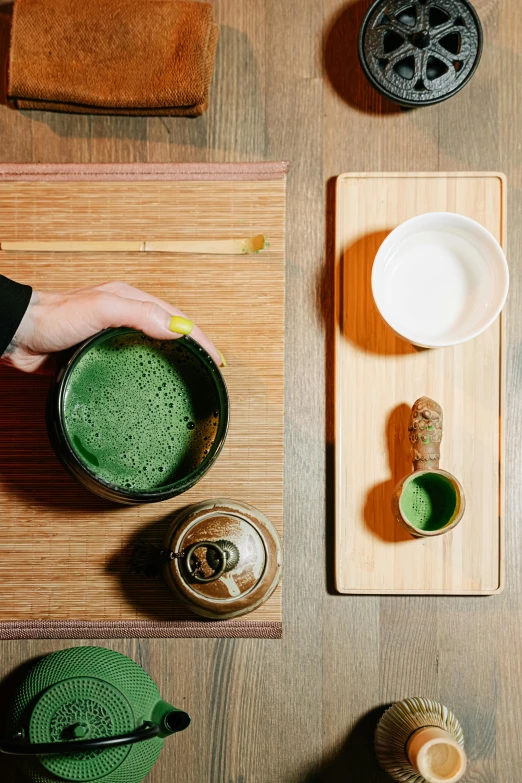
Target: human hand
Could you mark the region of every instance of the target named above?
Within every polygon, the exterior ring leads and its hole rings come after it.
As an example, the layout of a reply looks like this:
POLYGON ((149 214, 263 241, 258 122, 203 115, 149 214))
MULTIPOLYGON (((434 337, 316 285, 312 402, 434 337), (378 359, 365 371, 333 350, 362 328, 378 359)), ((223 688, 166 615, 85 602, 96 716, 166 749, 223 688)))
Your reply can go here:
POLYGON ((28 308, 10 346, 2 360, 25 372, 45 372, 50 370, 58 352, 72 347, 106 328, 124 326, 139 330, 156 339, 175 339, 189 333, 212 357, 219 367, 225 363, 223 357, 208 337, 179 310, 166 302, 122 282, 109 282, 99 286, 56 293, 34 291, 28 308))

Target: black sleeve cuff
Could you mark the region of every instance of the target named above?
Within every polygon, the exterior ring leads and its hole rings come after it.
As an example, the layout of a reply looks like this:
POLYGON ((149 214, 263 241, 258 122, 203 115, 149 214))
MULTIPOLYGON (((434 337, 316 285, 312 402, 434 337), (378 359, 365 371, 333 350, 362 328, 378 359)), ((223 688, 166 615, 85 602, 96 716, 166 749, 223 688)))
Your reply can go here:
POLYGON ((2 356, 12 340, 24 316, 29 304, 33 289, 29 286, 17 283, 0 274, 0 356, 2 356))

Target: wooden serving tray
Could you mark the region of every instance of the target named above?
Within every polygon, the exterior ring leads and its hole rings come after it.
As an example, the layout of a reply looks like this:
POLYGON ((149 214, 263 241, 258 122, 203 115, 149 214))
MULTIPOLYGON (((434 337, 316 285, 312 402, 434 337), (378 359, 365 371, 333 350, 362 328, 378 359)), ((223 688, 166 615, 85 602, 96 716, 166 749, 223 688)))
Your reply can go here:
MULTIPOLYGON (((397 337, 382 319, 375 306, 371 290, 371 271, 375 254, 386 235, 401 222, 424 212, 449 210, 478 220, 504 245, 506 233, 506 181, 502 174, 479 173, 344 174, 337 179, 336 220, 336 376, 335 385, 336 521, 335 566, 336 587, 340 593, 482 595, 498 593, 503 589, 503 491, 501 422, 504 368, 501 318, 476 340, 451 348, 419 350, 397 337), (393 486, 412 469, 407 428, 411 404, 424 394, 441 403, 445 417, 440 466, 459 478, 464 487, 467 506, 463 520, 453 532, 431 539, 413 539, 398 524, 390 512, 393 486)), ((422 309, 422 291, 430 280, 418 279, 418 301, 411 301, 421 317, 430 317, 422 309)))
POLYGON ((162 581, 132 575, 129 557, 135 542, 161 543, 173 511, 188 504, 216 497, 228 497, 254 505, 268 516, 281 534, 283 517, 284 287, 284 249, 286 164, 132 165, 108 166, 0 166, 0 238, 5 239, 35 239, 228 238, 265 233, 271 247, 259 255, 223 256, 123 253, 104 254, 2 253, 1 272, 45 291, 95 285, 110 279, 122 279, 173 303, 193 317, 223 352, 229 365, 223 370, 231 399, 231 421, 228 439, 216 464, 192 490, 170 501, 134 507, 118 506, 93 495, 68 476, 55 457, 47 440, 44 415, 49 380, 0 368, 0 638, 34 637, 247 636, 281 636, 281 587, 260 609, 238 621, 208 622, 180 606, 162 581))

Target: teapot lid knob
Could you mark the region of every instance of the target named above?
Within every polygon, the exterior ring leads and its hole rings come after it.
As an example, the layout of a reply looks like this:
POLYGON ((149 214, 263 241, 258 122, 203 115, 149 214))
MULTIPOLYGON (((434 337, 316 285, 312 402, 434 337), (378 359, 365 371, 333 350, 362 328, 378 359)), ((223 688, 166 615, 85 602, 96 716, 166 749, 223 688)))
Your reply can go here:
POLYGON ((79 739, 85 738, 89 734, 90 730, 89 725, 85 722, 79 722, 71 727, 71 732, 73 737, 79 739))
MULTIPOLYGON (((31 743, 42 743, 93 739, 127 734, 137 727, 133 710, 126 696, 114 685, 107 681, 91 677, 78 676, 62 680, 43 691, 33 708, 29 721, 29 739, 31 743)), ((39 761, 48 771, 65 780, 88 781, 102 777, 101 772, 107 775, 120 766, 130 752, 131 744, 106 749, 103 753, 67 754, 53 754, 39 757, 39 761)))

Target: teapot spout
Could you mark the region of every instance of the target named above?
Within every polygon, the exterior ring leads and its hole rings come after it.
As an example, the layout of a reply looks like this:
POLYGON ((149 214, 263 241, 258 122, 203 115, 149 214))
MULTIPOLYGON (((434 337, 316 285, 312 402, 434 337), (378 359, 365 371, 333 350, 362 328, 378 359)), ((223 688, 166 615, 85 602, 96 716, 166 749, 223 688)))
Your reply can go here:
POLYGON ((154 707, 152 715, 152 720, 160 726, 161 730, 160 737, 165 737, 177 732, 182 731, 188 727, 191 721, 190 716, 185 712, 176 708, 170 704, 164 701, 159 701, 154 707))

